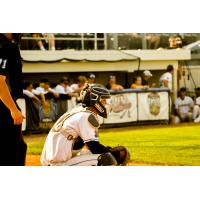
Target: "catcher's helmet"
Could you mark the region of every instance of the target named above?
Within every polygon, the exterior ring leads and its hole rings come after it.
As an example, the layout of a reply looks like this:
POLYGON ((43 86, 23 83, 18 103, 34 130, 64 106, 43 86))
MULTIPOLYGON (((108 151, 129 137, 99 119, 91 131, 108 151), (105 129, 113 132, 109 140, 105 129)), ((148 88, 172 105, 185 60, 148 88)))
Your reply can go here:
POLYGON ((80 96, 82 101, 83 107, 94 107, 98 114, 103 117, 106 118, 107 118, 107 110, 106 108, 101 102, 102 99, 110 99, 110 92, 106 89, 99 85, 88 85, 81 91, 80 96))

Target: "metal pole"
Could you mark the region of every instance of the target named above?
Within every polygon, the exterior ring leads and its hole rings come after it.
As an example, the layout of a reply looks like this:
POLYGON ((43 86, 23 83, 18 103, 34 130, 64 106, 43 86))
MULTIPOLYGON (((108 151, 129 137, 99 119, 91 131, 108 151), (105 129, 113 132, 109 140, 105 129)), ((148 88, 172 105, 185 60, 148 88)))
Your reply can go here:
POLYGON ((85 34, 81 33, 81 49, 84 50, 84 35, 85 34))
POLYGON ((97 33, 94 33, 94 49, 97 50, 97 33))
POLYGON ((146 37, 146 33, 143 33, 142 36, 142 49, 147 49, 146 37))
POLYGON ((118 49, 118 35, 119 34, 115 33, 113 35, 113 47, 114 49, 118 49))
POLYGON ((47 35, 48 46, 49 50, 48 48, 49 51, 51 48, 50 42, 51 44, 50 38, 50 34, 48 32, 47 35))
POLYGON ((107 33, 104 33, 104 49, 107 50, 107 33))

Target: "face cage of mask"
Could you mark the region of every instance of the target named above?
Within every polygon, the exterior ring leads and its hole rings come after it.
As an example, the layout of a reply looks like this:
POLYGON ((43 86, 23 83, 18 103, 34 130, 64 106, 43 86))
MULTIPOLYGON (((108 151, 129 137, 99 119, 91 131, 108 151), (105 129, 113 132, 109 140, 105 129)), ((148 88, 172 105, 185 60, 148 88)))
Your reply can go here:
POLYGON ((110 98, 110 96, 108 95, 101 95, 100 97, 96 94, 92 93, 92 96, 96 98, 91 98, 91 102, 95 102, 94 104, 92 103, 92 104, 98 113, 98 114, 104 118, 108 118, 107 117, 111 109, 110 98), (102 102, 102 100, 106 100, 105 106, 102 102), (99 101, 98 99, 99 97, 99 101))

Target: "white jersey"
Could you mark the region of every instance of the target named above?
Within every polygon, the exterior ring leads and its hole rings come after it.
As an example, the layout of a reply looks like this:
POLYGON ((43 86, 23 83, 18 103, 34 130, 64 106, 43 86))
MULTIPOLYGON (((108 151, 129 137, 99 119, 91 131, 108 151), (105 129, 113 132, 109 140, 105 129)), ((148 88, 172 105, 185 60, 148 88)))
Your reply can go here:
MULTIPOLYGON (((72 92, 73 92, 81 87, 76 83, 75 83, 71 85, 70 88, 72 92)), ((84 83, 86 84, 82 87, 84 87, 88 84, 84 83)))
POLYGON ((41 93, 38 91, 34 89, 32 89, 32 91, 27 90, 23 89, 23 94, 31 98, 32 98, 36 95, 40 95, 41 93))
POLYGON ((64 87, 60 85, 58 85, 55 87, 55 91, 60 94, 66 94, 66 91, 64 87))
POLYGON ((58 84, 55 88, 55 91, 60 94, 65 94, 73 92, 74 91, 70 88, 72 87, 67 86, 69 87, 65 88, 61 85, 58 84))
POLYGON ((35 95, 40 95, 42 93, 36 90, 37 89, 32 89, 32 93, 35 95))
POLYGON ((69 113, 66 113, 58 119, 58 120, 54 125, 50 131, 46 139, 42 153, 40 161, 41 161, 42 165, 50 165, 56 163, 60 163, 65 162, 71 159, 74 153, 73 151, 73 147, 74 143, 79 136, 83 139, 84 143, 91 141, 99 141, 98 137, 97 130, 88 120, 91 113, 98 121, 98 119, 92 112, 88 111, 87 112, 85 108, 78 108, 74 109, 69 113))
POLYGON ((178 109, 181 114, 186 114, 192 109, 190 108, 194 106, 194 103, 191 97, 187 96, 186 95, 183 101, 179 96, 176 100, 175 103, 175 108, 178 109))
POLYGON ((23 94, 31 98, 33 98, 35 95, 31 92, 28 90, 23 89, 23 94))
POLYGON ((39 94, 47 94, 49 92, 56 93, 56 91, 54 89, 50 88, 47 90, 45 90, 45 89, 41 87, 38 87, 34 90, 37 90, 34 92, 37 92, 39 94))
POLYGON ((171 91, 172 89, 172 74, 169 72, 164 73, 162 76, 161 76, 159 81, 162 88, 165 88, 163 81, 165 80, 168 81, 168 87, 171 91))
POLYGON ((70 87, 73 92, 77 89, 79 88, 78 84, 75 83, 70 86, 70 87))
POLYGON ((196 105, 199 105, 200 107, 200 97, 196 98, 196 105))
POLYGON ((42 94, 40 93, 45 94, 47 93, 47 91, 45 92, 44 88, 40 87, 38 87, 35 89, 38 93, 42 94))

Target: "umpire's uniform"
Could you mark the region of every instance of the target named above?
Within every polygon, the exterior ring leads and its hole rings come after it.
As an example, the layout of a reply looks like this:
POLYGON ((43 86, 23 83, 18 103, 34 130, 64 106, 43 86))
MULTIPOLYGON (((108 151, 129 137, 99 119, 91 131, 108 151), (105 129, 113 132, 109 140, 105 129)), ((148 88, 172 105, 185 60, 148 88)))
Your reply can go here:
MULTIPOLYGON (((0 165, 13 166, 25 165, 25 162, 27 146, 23 139, 21 129, 21 125, 15 125, 12 117, 11 116, 10 111, 4 104, 0 99, 0 165)), ((22 84, 22 66, 20 52, 17 44, 10 41, 7 37, 0 33, 0 75, 6 76, 6 82, 8 86, 13 99, 15 101, 23 95, 22 84)))

